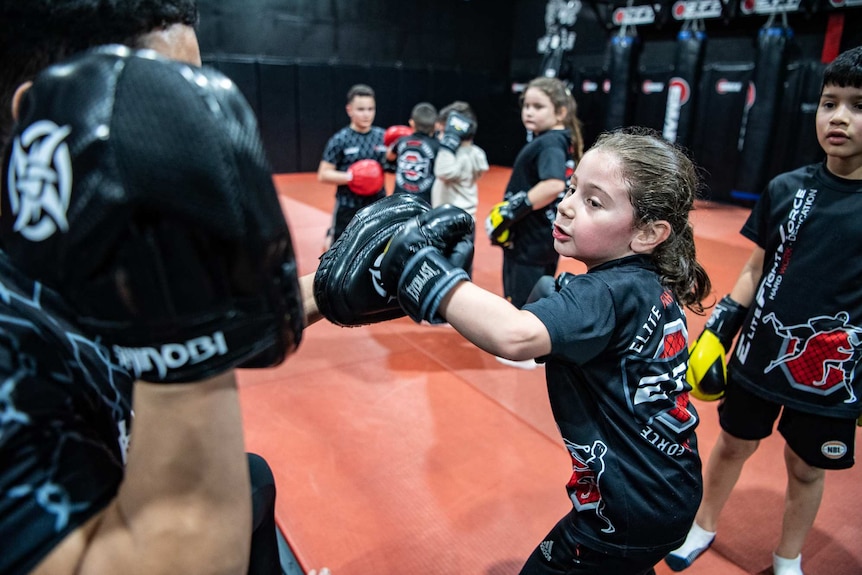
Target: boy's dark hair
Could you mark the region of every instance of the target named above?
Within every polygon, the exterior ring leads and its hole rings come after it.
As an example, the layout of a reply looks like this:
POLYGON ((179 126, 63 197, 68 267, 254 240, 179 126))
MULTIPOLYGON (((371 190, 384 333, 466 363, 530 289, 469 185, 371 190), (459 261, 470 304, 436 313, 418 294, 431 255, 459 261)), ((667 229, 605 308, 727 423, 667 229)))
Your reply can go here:
POLYGON ((434 134, 435 123, 437 120, 437 110, 433 105, 427 102, 421 102, 414 106, 411 113, 411 119, 414 123, 414 129, 418 132, 430 135, 434 134))
POLYGON ((445 125, 451 112, 457 112, 469 119, 472 123, 471 127, 462 137, 462 139, 471 140, 475 137, 478 125, 476 116, 471 106, 466 101, 454 101, 440 110, 437 122, 441 124, 445 125))
POLYGON ((846 51, 842 53, 832 62, 825 69, 821 89, 828 85, 833 85, 841 87, 847 87, 862 88, 862 45, 846 51))
POLYGON ((368 97, 375 98, 375 93, 373 89, 369 86, 365 84, 356 84, 349 89, 347 93, 347 104, 351 103, 356 97, 368 97))
POLYGON ((195 26, 198 20, 197 0, 116 0, 109 2, 102 0, 4 0, 0 6, 0 148, 4 146, 12 126, 11 99, 19 85, 34 78, 39 71, 51 64, 98 45, 107 44, 124 44, 133 48, 141 47, 137 44, 140 37, 158 28, 180 23, 195 26))

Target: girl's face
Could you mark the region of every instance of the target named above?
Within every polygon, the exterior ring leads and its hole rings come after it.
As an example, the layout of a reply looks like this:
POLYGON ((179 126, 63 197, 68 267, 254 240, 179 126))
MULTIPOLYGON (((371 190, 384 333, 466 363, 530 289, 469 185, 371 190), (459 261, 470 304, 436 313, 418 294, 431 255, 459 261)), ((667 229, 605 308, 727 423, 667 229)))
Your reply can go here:
POLYGON ((562 127, 562 121, 566 110, 562 110, 558 113, 555 109, 553 103, 548 95, 540 89, 536 88, 529 88, 525 93, 521 109, 522 121, 526 129, 538 134, 545 132, 556 127, 562 127))
POLYGON ((374 122, 376 110, 375 99, 369 96, 356 96, 346 107, 347 113, 351 121, 351 127, 355 130, 361 133, 365 133, 370 130, 374 122))
POLYGON ((579 163, 564 198, 559 205, 553 231, 555 249, 560 255, 571 257, 583 262, 590 268, 612 260, 637 253, 632 245, 639 232, 634 226, 634 209, 631 203, 627 186, 620 176, 619 158, 611 152, 599 150, 587 151, 579 163))

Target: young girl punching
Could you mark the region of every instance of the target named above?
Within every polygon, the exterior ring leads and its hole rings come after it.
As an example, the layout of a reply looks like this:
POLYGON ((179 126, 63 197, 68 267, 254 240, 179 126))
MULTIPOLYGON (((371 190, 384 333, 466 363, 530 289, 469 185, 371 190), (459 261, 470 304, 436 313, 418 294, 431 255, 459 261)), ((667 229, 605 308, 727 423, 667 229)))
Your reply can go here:
POLYGON ((521 574, 644 574, 684 540, 702 496, 701 464, 694 431, 700 420, 689 398, 685 376, 688 358, 685 307, 702 314, 701 300, 710 292, 710 280, 696 259, 693 232, 688 216, 700 184, 693 163, 677 148, 651 132, 641 130, 604 133, 580 161, 553 221, 553 245, 560 255, 582 261, 589 269, 549 295, 518 309, 508 301, 473 284, 434 247, 416 249, 418 239, 446 235, 445 207, 432 209, 416 231, 406 228, 394 236, 381 267, 388 288, 414 320, 446 321, 477 346, 493 354, 515 360, 534 358, 546 364, 546 379, 552 410, 572 462, 572 474, 566 485, 573 507, 539 544, 522 569, 521 574))
POLYGON ((555 250, 552 229, 557 205, 565 191, 568 179, 583 153, 583 142, 575 101, 563 82, 555 78, 539 77, 529 82, 522 98, 521 113, 522 123, 534 137, 517 155, 503 201, 494 207, 485 222, 487 233, 492 243, 504 247, 503 268, 503 295, 518 308, 523 306, 536 283, 542 276, 555 274, 559 256, 555 250))

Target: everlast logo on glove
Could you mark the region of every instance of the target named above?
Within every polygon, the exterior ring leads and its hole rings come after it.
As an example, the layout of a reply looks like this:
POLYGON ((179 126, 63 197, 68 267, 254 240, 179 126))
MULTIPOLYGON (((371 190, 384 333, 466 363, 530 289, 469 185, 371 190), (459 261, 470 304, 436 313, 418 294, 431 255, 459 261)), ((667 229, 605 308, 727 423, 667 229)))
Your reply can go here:
POLYGON ((423 261, 418 273, 412 278, 405 290, 409 296, 418 301, 421 297, 423 290, 428 282, 440 274, 442 270, 436 267, 432 267, 427 261, 423 261))
POLYGON ((203 362, 219 355, 225 355, 229 352, 223 331, 218 331, 209 336, 201 336, 190 340, 184 343, 170 343, 162 345, 159 349, 152 347, 131 348, 113 345, 113 351, 120 366, 130 371, 138 378, 155 370, 160 379, 164 379, 168 371, 203 362))

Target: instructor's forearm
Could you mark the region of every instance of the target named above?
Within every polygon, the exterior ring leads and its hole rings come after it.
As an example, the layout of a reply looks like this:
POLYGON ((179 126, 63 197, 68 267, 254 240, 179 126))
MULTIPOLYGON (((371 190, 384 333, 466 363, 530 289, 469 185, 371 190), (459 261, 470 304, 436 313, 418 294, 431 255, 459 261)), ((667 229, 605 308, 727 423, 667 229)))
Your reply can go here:
POLYGON ((315 273, 300 276, 299 280, 305 317, 306 325, 310 325, 320 320, 322 316, 319 311, 316 300, 314 297, 314 285, 313 285, 315 273))
POLYGON ((338 170, 334 164, 327 162, 321 162, 318 169, 317 176, 319 182, 340 185, 345 185, 352 179, 348 172, 338 170))
POLYGON ((135 424, 125 476, 116 498, 104 513, 81 561, 80 574, 144 572, 150 574, 245 573, 250 550, 251 528, 251 493, 247 459, 245 454, 238 394, 234 375, 232 371, 198 383, 166 385, 136 383, 134 393, 135 424))

